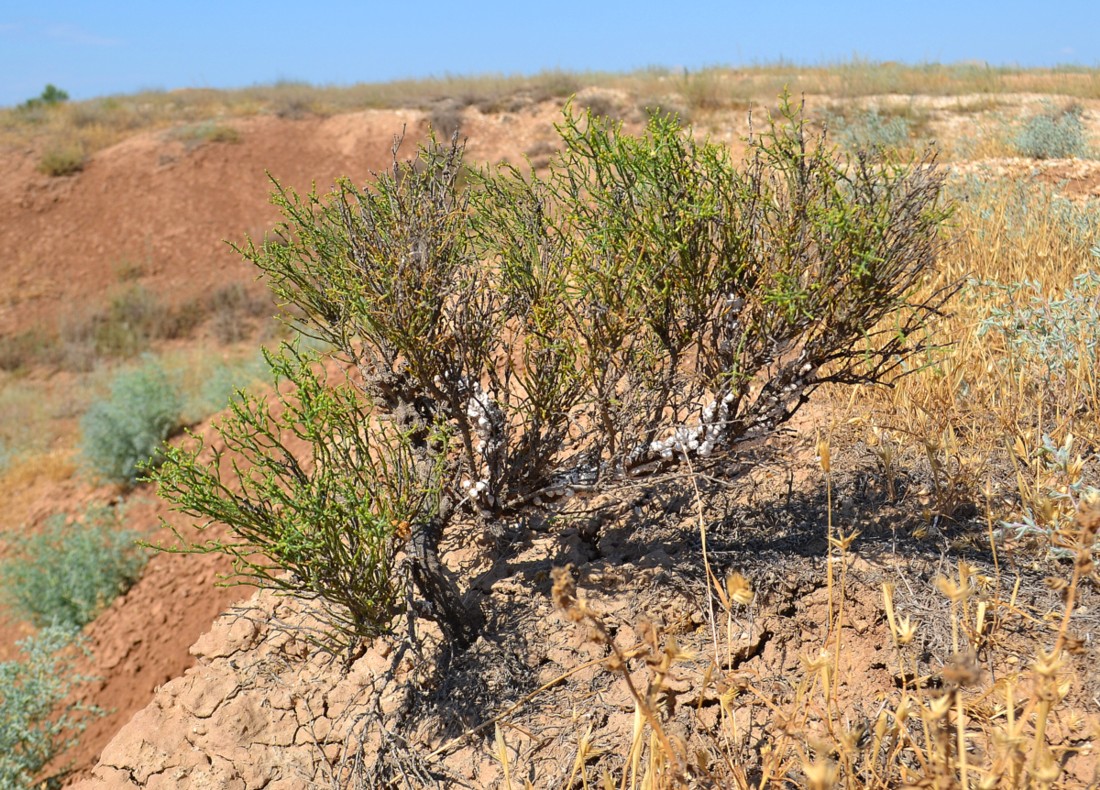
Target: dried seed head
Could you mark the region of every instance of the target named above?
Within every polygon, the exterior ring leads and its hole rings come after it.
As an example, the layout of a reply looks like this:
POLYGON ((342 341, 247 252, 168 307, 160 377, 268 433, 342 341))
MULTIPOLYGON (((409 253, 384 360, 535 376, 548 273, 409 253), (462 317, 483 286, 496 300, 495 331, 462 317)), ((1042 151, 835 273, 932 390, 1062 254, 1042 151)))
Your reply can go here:
POLYGON ((808 672, 821 673, 823 684, 828 687, 831 674, 832 664, 832 655, 827 649, 821 649, 816 657, 799 656, 801 660, 808 672))
POLYGON ((1069 584, 1065 579, 1058 577, 1046 577, 1043 581, 1046 586, 1050 589, 1057 592, 1063 592, 1068 588, 1069 584))
POLYGON ((1091 545, 1100 531, 1100 491, 1094 490, 1089 490, 1082 499, 1076 516, 1078 525, 1083 533, 1082 537, 1089 539, 1081 541, 1087 545, 1091 545))
POLYGON ((899 728, 903 727, 909 717, 911 712, 910 707, 910 699, 907 695, 902 697, 894 712, 894 718, 899 728))
POLYGON ((1072 688, 1072 677, 1066 676, 1059 681, 1056 686, 1057 697, 1059 702, 1063 701, 1072 688))
POLYGON ((823 760, 811 763, 803 763, 803 772, 806 778, 808 787, 823 790, 830 790, 836 787, 839 776, 838 768, 830 762, 823 760))
POLYGON ((952 705, 953 699, 953 694, 944 694, 930 702, 929 708, 932 718, 937 720, 946 717, 952 705))
POLYGON ((857 529, 846 535, 838 535, 837 537, 829 539, 829 543, 834 547, 843 552, 848 550, 856 538, 860 535, 860 531, 857 529))
POLYGON ((913 640, 920 625, 919 621, 911 621, 908 615, 899 619, 897 626, 897 630, 896 637, 899 645, 907 645, 913 640))
POLYGON ((1075 567, 1083 577, 1092 573, 1094 566, 1091 550, 1087 547, 1082 547, 1077 552, 1075 556, 1075 567))
POLYGON ((1085 640, 1074 634, 1066 633, 1063 640, 1066 651, 1071 654, 1078 655, 1085 652, 1085 640))
POLYGON ((965 590, 953 581, 944 577, 936 577, 935 584, 938 590, 946 597, 953 602, 959 602, 964 596, 965 590))
POLYGON ((664 648, 664 652, 670 662, 681 661, 691 661, 695 656, 694 652, 686 649, 682 648, 674 637, 670 636, 668 639, 664 648))
POLYGON ((824 438, 819 438, 816 448, 817 452, 817 458, 821 468, 828 475, 831 470, 831 460, 830 445, 828 439, 824 438))
POLYGON ((1047 753, 1038 763, 1033 773, 1034 778, 1037 780, 1040 786, 1048 786, 1057 780, 1061 773, 1061 765, 1047 753))
POLYGON ((975 655, 971 652, 957 654, 942 670, 941 675, 945 683, 955 688, 963 688, 976 684, 980 678, 980 672, 975 655))
POLYGON ((741 573, 736 572, 731 574, 727 577, 726 586, 728 595, 731 600, 744 606, 750 605, 754 597, 754 593, 749 582, 741 573))
POLYGON ((576 589, 573 577, 573 564, 568 564, 563 567, 556 567, 551 570, 552 583, 551 598, 555 605, 564 612, 571 620, 578 622, 583 619, 583 612, 576 597, 576 589))
POLYGON ((1053 653, 1048 654, 1044 651, 1040 650, 1033 665, 1034 671, 1040 676, 1049 678, 1055 676, 1062 666, 1062 661, 1060 655, 1053 653))

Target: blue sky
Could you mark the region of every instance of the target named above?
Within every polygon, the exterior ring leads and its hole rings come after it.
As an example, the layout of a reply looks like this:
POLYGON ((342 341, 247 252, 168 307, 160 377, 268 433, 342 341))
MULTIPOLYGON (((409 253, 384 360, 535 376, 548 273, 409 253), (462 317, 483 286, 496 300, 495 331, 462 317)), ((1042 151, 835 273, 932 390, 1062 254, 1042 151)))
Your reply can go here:
POLYGON ((980 60, 999 65, 1100 65, 1100 4, 1097 0, 976 2, 935 0, 752 0, 676 2, 547 0, 540 2, 439 2, 431 0, 408 2, 231 2, 118 2, 114 0, 34 3, 0 0, 0 105, 11 105, 39 93, 46 83, 54 83, 79 99, 151 88, 236 87, 289 79, 332 85, 415 77, 493 73, 518 74, 550 69, 623 71, 651 65, 694 68, 712 65, 748 65, 780 59, 811 64, 859 58, 911 62, 980 60))

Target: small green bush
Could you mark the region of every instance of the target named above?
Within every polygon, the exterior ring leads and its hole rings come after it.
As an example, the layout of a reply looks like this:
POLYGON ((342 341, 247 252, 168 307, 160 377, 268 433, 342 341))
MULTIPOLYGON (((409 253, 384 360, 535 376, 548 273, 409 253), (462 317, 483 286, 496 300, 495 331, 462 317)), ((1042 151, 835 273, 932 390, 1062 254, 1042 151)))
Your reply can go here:
POLYGON ((1025 121, 1013 139, 1013 143, 1021 155, 1037 159, 1044 159, 1082 157, 1087 154, 1087 142, 1082 117, 1082 108, 1076 105, 1064 110, 1058 110, 1048 102, 1041 113, 1025 121))
POLYGON ((243 392, 229 404, 230 415, 217 427, 225 446, 234 456, 232 468, 241 472, 236 480, 241 495, 231 495, 221 482, 220 461, 223 453, 214 447, 214 464, 206 468, 201 440, 189 448, 167 447, 167 463, 154 473, 161 495, 173 500, 177 510, 203 520, 233 524, 237 531, 229 541, 214 540, 194 550, 227 552, 234 557, 234 572, 242 581, 318 599, 336 635, 371 636, 384 630, 404 598, 402 589, 392 581, 403 522, 411 512, 433 512, 438 506, 440 466, 426 485, 420 480, 406 437, 386 426, 370 427, 374 412, 350 382, 333 385, 311 355, 286 345, 280 355, 266 354, 276 383, 277 408, 271 409, 266 400, 243 392), (283 437, 292 433, 309 443, 311 457, 306 461, 283 444, 283 437))
POLYGON ((100 611, 135 582, 147 560, 147 552, 135 543, 141 536, 133 530, 121 529, 117 512, 106 508, 90 508, 83 517, 69 525, 62 514, 51 519, 40 533, 19 537, 13 541, 11 558, 0 565, 0 579, 3 583, 4 596, 13 608, 37 627, 58 625, 76 630, 94 619, 100 611))
POLYGON ((53 782, 42 784, 41 772, 54 758, 75 743, 90 717, 102 714, 98 709, 71 707, 59 717, 55 715, 56 708, 76 684, 87 679, 72 674, 74 661, 79 652, 73 649, 73 633, 62 627, 50 627, 19 643, 23 660, 0 662, 0 788, 14 790, 54 786, 53 782))
POLYGON ((29 99, 19 106, 20 109, 27 110, 45 106, 52 106, 64 103, 69 100, 69 94, 65 91, 52 84, 47 84, 41 94, 37 97, 29 99))
POLYGON ((160 460, 160 445, 179 424, 182 405, 180 395, 163 370, 155 361, 149 360, 138 369, 120 372, 112 382, 109 399, 92 404, 82 420, 82 451, 86 465, 96 476, 113 482, 132 484, 137 480, 139 466, 146 463, 154 465, 160 460))
POLYGON ((78 143, 65 142, 52 145, 46 149, 38 166, 39 172, 52 177, 58 177, 72 175, 83 170, 87 161, 87 157, 83 146, 78 143))

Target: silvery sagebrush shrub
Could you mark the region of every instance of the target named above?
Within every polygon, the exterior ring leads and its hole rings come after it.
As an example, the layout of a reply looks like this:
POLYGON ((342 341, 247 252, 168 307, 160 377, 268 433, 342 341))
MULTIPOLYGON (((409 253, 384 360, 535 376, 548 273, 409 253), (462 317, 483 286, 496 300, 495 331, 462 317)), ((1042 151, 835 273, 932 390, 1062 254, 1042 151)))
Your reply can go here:
POLYGON ((877 149, 895 149, 904 147, 910 142, 911 126, 906 117, 885 115, 875 108, 870 108, 847 120, 841 116, 835 116, 830 120, 836 130, 835 134, 838 143, 847 151, 854 152, 877 149))
POLYGON ((0 581, 3 585, 3 596, 17 612, 38 627, 60 625, 76 630, 94 619, 97 614, 136 581, 147 560, 147 552, 138 545, 139 533, 121 528, 118 513, 112 509, 92 507, 81 517, 69 523, 63 514, 50 519, 41 531, 8 539, 11 551, 0 566, 0 581))
POLYGON ((1077 104, 1061 111, 1049 103, 1044 103, 1042 111, 1023 122, 1013 138, 1013 144, 1023 156, 1039 159, 1081 157, 1086 155, 1088 148, 1085 129, 1082 119, 1083 109, 1077 104))
MULTIPOLYGON (((1075 276, 1070 286, 1061 294, 1046 294, 1039 282, 1033 280, 1007 284, 992 282, 972 283, 971 288, 980 288, 999 294, 1001 305, 992 306, 979 328, 979 336, 994 333, 1004 340, 1009 351, 1004 360, 1019 372, 1028 374, 1027 379, 1045 387, 1061 388, 1065 383, 1068 371, 1083 364, 1094 370, 1100 363, 1100 273, 1088 271, 1075 276)), ((1093 250, 1094 256, 1100 255, 1100 250, 1093 250)))
POLYGON ((161 443, 178 427, 183 404, 177 389, 157 362, 148 356, 140 367, 118 372, 111 383, 109 398, 92 404, 81 420, 83 462, 94 476, 113 482, 132 485, 137 479, 140 464, 159 461, 161 443))
MULTIPOLYGON (((1001 356, 1002 364, 1010 367, 1015 379, 1035 390, 1035 397, 1045 402, 1055 397, 1062 399, 1075 390, 1070 385, 1070 374, 1097 369, 1100 364, 1100 273, 1087 271, 1074 277, 1072 282, 1062 293, 1047 293, 1038 281, 1005 284, 994 282, 971 282, 968 289, 991 292, 999 297, 979 327, 979 336, 997 336, 1008 352, 1001 356)), ((1017 459, 1054 482, 1044 486, 1038 503, 1026 500, 1019 520, 1002 522, 999 534, 1018 540, 1038 537, 1050 542, 1051 555, 1063 557, 1072 556, 1072 552, 1054 544, 1053 536, 1074 519, 1080 502, 1096 496, 1098 492, 1086 483, 1082 475, 1083 461, 1074 451, 1074 436, 1068 433, 1060 445, 1045 433, 1037 453, 1029 454, 1025 445, 1018 442, 1015 451, 1017 459)), ((1089 411, 1088 392, 1082 390, 1076 411, 1089 411)), ((1092 254, 1100 259, 1100 248, 1094 248, 1092 254)), ((1052 406, 1049 411, 1057 414, 1059 409, 1052 406)))
POLYGON ((342 633, 368 636, 388 628, 414 592, 459 647, 477 636, 478 612, 459 598, 436 553, 442 531, 459 515, 509 523, 526 512, 638 480, 686 462, 722 475, 721 459, 746 439, 764 437, 791 417, 821 385, 881 382, 924 347, 923 328, 955 290, 921 291, 941 247, 942 179, 932 157, 901 162, 881 150, 843 157, 823 139, 807 139, 801 111, 784 98, 779 114, 751 139, 740 165, 720 144, 697 140, 671 117, 654 117, 637 137, 612 121, 566 111, 558 129, 562 146, 543 177, 508 166, 473 172, 464 165, 462 145, 430 142, 412 162, 399 159, 366 188, 341 179, 329 195, 300 194, 276 184, 273 201, 285 218, 273 233, 240 249, 262 272, 280 303, 295 306, 302 332, 332 349, 324 367, 286 348, 276 360, 287 389, 270 409, 254 398, 236 407, 220 429, 225 445, 246 460, 204 456, 199 447, 169 451, 167 463, 153 474, 162 494, 187 514, 230 525, 230 540, 192 548, 230 552, 242 580, 321 597, 351 614, 334 622, 342 633))
POLYGON ((57 707, 75 685, 87 679, 73 673, 75 659, 79 654, 79 639, 67 628, 54 626, 43 629, 33 636, 18 642, 22 658, 0 663, 0 787, 15 790, 54 786, 42 783, 41 772, 53 759, 74 743, 90 717, 101 714, 98 709, 73 706, 57 716, 57 707))

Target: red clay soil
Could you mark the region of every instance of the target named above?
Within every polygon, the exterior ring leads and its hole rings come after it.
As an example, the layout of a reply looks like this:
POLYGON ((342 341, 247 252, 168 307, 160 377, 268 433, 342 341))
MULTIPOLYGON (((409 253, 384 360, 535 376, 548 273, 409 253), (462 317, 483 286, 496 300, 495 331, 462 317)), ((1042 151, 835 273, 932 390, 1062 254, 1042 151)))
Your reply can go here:
MULTIPOLYGON (((63 308, 91 303, 110 290, 126 267, 140 266, 143 286, 165 299, 181 301, 227 283, 251 279, 255 274, 224 240, 242 241, 248 233, 259 237, 279 218, 268 200, 272 185, 267 172, 300 191, 329 189, 338 177, 349 176, 359 185, 390 165, 394 136, 407 130, 402 156, 411 156, 428 128, 422 112, 381 110, 291 121, 265 116, 224 122, 239 133, 239 143, 207 143, 190 148, 166 132, 143 133, 91 157, 83 172, 67 177, 49 177, 35 171, 40 153, 32 149, 0 151, 0 276, 0 334, 55 325, 63 308)), ((514 114, 486 116, 468 109, 462 131, 471 138, 467 156, 475 162, 521 161, 525 152, 549 139, 560 109, 551 104, 532 106, 514 114)))
POLYGON ((36 173, 37 155, 33 149, 2 154, 0 167, 0 235, 0 332, 11 332, 56 321, 63 305, 86 304, 91 296, 104 293, 117 279, 120 267, 136 264, 143 268, 143 286, 169 300, 196 296, 213 287, 253 277, 251 270, 222 240, 242 240, 247 233, 261 234, 277 217, 267 198, 271 188, 266 170, 293 187, 327 189, 338 176, 351 175, 359 182, 389 163, 393 134, 416 126, 419 114, 386 111, 292 122, 263 117, 230 122, 240 135, 239 143, 209 143, 190 149, 165 133, 144 133, 93 156, 82 173, 57 179, 36 173))

